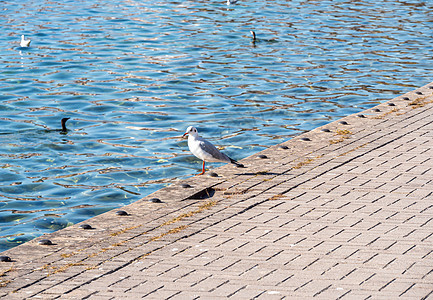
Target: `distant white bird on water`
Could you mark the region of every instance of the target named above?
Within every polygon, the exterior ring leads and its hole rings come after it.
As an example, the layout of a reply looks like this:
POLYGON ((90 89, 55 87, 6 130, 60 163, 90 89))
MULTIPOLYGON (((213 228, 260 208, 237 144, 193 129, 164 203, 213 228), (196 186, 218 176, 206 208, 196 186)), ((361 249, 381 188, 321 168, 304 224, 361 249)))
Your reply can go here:
POLYGON ((193 155, 203 161, 202 171, 199 175, 203 175, 205 172, 205 162, 225 162, 234 164, 240 167, 245 167, 239 163, 235 160, 220 152, 213 144, 201 137, 200 137, 196 128, 192 126, 189 126, 183 136, 184 137, 188 134, 188 146, 193 155))
POLYGON ((234 4, 238 2, 238 0, 227 0, 227 5, 229 5, 234 4))
POLYGON ((21 35, 20 47, 29 47, 29 46, 31 42, 31 40, 30 39, 26 40, 24 35, 21 35))

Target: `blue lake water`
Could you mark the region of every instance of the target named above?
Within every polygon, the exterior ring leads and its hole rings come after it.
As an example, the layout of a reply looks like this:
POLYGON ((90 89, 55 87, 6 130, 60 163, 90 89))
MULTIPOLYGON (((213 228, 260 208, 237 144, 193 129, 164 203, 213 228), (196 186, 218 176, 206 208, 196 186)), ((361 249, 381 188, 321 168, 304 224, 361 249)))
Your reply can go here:
MULTIPOLYGON (((227 6, 225 0, 163 1, 62 0, 58 1, 23 0, 18 1, 0 1, 0 60, 0 251, 13 247, 45 233, 57 230, 117 207, 131 203, 156 190, 197 173, 202 164, 189 153, 186 141, 179 138, 189 125, 195 125, 204 137, 224 148, 224 152, 237 160, 346 115, 360 111, 432 81, 433 25, 431 1, 294 1, 285 0, 261 1, 240 0, 237 4, 227 6), (70 117, 67 135, 58 131, 62 117, 70 117), (32 40, 29 48, 19 48, 21 33, 32 40), (258 40, 252 44, 250 29, 256 32, 258 40)), ((212 168, 220 164, 208 164, 212 168)))

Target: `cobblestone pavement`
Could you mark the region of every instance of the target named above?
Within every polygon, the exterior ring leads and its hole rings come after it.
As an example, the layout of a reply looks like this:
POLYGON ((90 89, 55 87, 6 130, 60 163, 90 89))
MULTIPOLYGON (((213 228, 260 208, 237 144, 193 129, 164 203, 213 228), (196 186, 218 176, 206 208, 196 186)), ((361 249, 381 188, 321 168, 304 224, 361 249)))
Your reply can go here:
POLYGON ((433 296, 433 83, 356 115, 349 116, 242 160, 245 169, 224 166, 215 170, 219 177, 196 176, 164 189, 123 208, 129 215, 121 216, 112 211, 1 253, 10 257, 12 262, 0 262, 0 298, 11 299, 139 299, 214 299, 221 298, 244 299, 289 299, 306 298, 329 299, 425 299, 433 296), (41 239, 50 239, 54 245, 40 245, 41 239), (84 222, 94 228, 87 230, 80 227, 84 222), (163 203, 157 203, 151 198, 159 198, 163 203))

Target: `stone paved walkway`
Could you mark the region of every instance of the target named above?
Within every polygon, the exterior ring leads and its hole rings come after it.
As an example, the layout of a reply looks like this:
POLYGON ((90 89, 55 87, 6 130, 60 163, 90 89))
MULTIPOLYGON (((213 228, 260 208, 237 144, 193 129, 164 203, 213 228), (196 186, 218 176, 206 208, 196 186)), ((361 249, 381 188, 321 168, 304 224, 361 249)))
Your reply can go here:
POLYGON ((112 211, 86 221, 94 229, 84 230, 78 224, 39 238, 3 253, 13 261, 0 263, 0 297, 7 299, 140 299, 215 299, 219 298, 256 299, 420 299, 433 298, 433 83, 357 115, 353 115, 302 135, 289 141, 242 160, 245 169, 224 166, 215 170, 220 177, 197 176, 164 189, 122 209, 130 214, 122 217, 112 211), (50 239, 55 245, 39 245, 40 239, 50 239), (164 203, 155 203, 148 200, 156 197, 164 203), (192 187, 181 187, 187 183, 192 187))

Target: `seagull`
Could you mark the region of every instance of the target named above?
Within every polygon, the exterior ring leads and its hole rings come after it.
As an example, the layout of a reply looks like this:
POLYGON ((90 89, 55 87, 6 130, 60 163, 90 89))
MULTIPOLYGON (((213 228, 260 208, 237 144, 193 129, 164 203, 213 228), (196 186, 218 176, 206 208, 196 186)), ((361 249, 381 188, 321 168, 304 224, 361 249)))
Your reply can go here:
POLYGON ((30 39, 26 40, 25 41, 25 36, 23 35, 21 35, 20 47, 29 47, 29 46, 31 42, 31 40, 30 39))
POLYGON ((205 162, 226 162, 234 164, 239 167, 245 167, 239 163, 235 160, 220 152, 213 144, 201 137, 200 137, 196 128, 192 126, 189 126, 183 136, 184 137, 188 134, 188 146, 193 155, 202 160, 203 162, 202 172, 197 175, 203 175, 205 172, 205 162))
POLYGON ((227 0, 227 5, 229 5, 234 4, 238 2, 238 0, 227 0))

